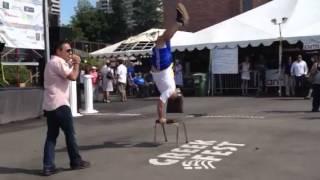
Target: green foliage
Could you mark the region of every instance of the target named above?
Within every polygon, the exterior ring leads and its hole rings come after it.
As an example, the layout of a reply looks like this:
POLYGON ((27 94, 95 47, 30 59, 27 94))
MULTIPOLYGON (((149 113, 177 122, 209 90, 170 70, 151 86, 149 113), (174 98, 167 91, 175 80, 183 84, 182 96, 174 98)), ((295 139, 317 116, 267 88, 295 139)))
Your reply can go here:
POLYGON ((89 66, 89 67, 94 66, 99 67, 104 63, 101 61, 99 61, 99 59, 93 57, 89 57, 85 59, 84 60, 81 64, 80 66, 83 68, 89 66))
MULTIPOLYGON (((5 80, 9 82, 10 85, 17 85, 19 83, 24 83, 30 79, 30 71, 25 67, 27 66, 5 66, 3 67, 4 71, 5 80)), ((5 85, 5 83, 1 80, 0 84, 5 85)))
POLYGON ((156 28, 160 27, 163 21, 162 10, 162 0, 135 0, 133 4, 134 9, 133 13, 133 17, 132 17, 135 22, 135 24, 134 28, 137 33, 145 31, 151 28, 156 28))
POLYGON ((111 14, 107 14, 93 7, 88 0, 79 0, 76 8, 75 9, 75 14, 72 18, 70 27, 72 28, 74 37, 72 38, 75 40, 85 40, 94 41, 111 42, 109 43, 117 42, 126 38, 131 34, 135 34, 140 33, 148 29, 158 27, 162 24, 162 0, 135 0, 133 4, 133 14, 130 18, 129 15, 123 6, 124 0, 112 0, 112 8, 113 12, 111 14), (132 29, 128 28, 127 20, 132 19, 135 23, 132 29))
POLYGON ((128 26, 126 21, 126 17, 128 17, 128 13, 127 15, 123 5, 123 0, 112 0, 112 7, 113 13, 107 15, 107 21, 110 23, 110 27, 107 31, 111 38, 112 36, 111 42, 116 42, 125 39, 128 35, 128 26))
POLYGON ((89 0, 78 0, 77 7, 75 9, 76 12, 79 12, 88 10, 93 9, 93 7, 90 2, 89 0))
POLYGON ((96 9, 88 7, 84 8, 84 7, 80 8, 78 6, 75 16, 72 17, 71 24, 72 29, 75 36, 74 39, 79 40, 87 40, 92 41, 105 40, 106 29, 108 28, 108 23, 107 25, 106 17, 104 13, 96 9))

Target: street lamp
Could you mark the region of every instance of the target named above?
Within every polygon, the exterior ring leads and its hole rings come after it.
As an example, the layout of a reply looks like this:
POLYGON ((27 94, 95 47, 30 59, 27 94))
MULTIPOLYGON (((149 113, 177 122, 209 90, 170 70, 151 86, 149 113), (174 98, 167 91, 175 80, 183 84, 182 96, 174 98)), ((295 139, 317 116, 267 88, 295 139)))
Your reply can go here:
POLYGON ((280 34, 279 39, 279 65, 278 69, 279 75, 278 80, 279 89, 278 91, 280 97, 282 93, 281 94, 281 90, 282 92, 281 87, 282 89, 280 81, 281 75, 282 56, 282 43, 283 39, 282 35, 281 26, 282 24, 287 23, 285 22, 289 19, 286 17, 282 17, 279 21, 275 18, 271 19, 271 22, 276 25, 278 25, 279 29, 279 36, 280 34))

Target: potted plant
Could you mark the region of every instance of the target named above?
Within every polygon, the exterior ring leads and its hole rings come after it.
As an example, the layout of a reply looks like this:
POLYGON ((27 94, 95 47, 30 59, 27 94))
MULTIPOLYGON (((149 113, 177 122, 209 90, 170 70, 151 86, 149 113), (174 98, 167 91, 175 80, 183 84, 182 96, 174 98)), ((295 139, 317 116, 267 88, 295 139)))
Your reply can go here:
POLYGON ((18 69, 18 74, 19 72, 18 79, 18 86, 21 87, 26 87, 28 81, 30 80, 31 76, 30 71, 25 67, 27 66, 19 66, 18 69))
POLYGON ((4 66, 4 74, 6 81, 8 81, 10 85, 16 85, 19 87, 26 87, 26 85, 28 81, 30 78, 30 71, 24 66, 4 66))

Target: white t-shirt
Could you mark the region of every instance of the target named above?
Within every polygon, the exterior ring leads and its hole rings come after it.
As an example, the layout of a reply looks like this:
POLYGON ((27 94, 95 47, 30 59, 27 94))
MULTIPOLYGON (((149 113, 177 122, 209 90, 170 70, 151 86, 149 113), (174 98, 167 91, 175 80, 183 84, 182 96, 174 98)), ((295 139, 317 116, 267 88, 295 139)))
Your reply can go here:
POLYGON ((121 64, 117 67, 117 69, 116 73, 118 76, 118 82, 120 82, 126 84, 127 82, 127 67, 125 65, 121 64))
POLYGON ((305 61, 301 60, 300 62, 296 61, 292 64, 291 71, 291 75, 294 76, 301 77, 299 76, 306 75, 308 73, 308 69, 307 65, 305 61))

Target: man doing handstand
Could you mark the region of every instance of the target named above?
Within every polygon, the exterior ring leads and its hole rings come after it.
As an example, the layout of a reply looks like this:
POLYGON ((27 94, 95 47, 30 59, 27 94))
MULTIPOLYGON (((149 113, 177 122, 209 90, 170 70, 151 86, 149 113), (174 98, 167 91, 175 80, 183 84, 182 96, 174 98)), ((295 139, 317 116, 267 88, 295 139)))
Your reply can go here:
POLYGON ((175 81, 174 80, 174 75, 172 65, 173 64, 171 51, 170 40, 178 29, 183 26, 187 24, 189 20, 189 16, 187 11, 185 7, 182 3, 178 3, 176 8, 177 12, 177 16, 176 21, 172 26, 165 30, 165 31, 162 35, 158 37, 155 43, 155 47, 153 48, 152 61, 152 72, 153 78, 158 89, 161 94, 157 106, 157 111, 160 124, 161 123, 165 123, 167 122, 164 111, 164 107, 166 103, 169 98, 175 98, 177 97, 175 81))

